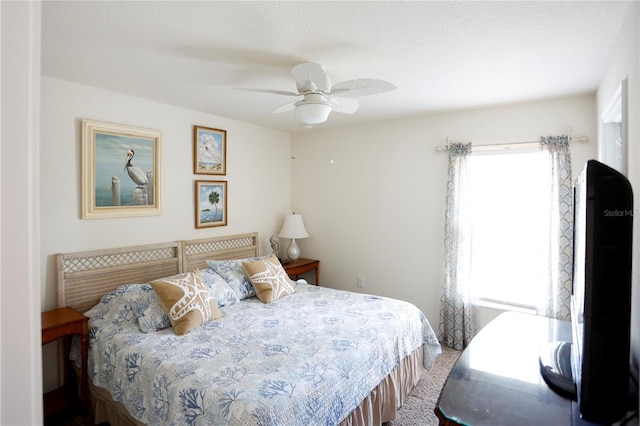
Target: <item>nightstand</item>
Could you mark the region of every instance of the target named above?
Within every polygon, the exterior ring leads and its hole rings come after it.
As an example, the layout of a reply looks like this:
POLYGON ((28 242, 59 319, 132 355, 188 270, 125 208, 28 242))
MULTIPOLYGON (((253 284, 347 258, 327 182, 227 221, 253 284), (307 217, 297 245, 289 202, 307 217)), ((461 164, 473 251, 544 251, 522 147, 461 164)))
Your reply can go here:
POLYGON ((68 369, 69 360, 70 336, 79 334, 81 345, 81 373, 79 398, 83 407, 87 407, 88 398, 87 375, 88 341, 88 318, 68 307, 42 312, 41 320, 42 332, 42 345, 64 338, 64 346, 62 363, 64 382, 63 387, 44 394, 44 414, 45 418, 77 403, 76 392, 73 387, 68 369))
POLYGON ((315 286, 319 285, 319 267, 320 261, 311 259, 300 258, 295 261, 291 261, 283 264, 283 268, 284 268, 288 275, 293 276, 298 280, 298 276, 314 269, 315 269, 315 286))

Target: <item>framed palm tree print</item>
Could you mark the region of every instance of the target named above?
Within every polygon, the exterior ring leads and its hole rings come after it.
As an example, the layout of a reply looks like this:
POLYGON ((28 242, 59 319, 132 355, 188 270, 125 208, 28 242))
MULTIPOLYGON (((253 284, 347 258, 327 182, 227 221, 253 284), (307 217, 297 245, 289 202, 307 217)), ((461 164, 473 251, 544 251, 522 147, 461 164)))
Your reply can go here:
POLYGON ((203 228, 227 225, 227 181, 210 181, 196 180, 195 197, 196 201, 195 212, 196 228, 203 228))

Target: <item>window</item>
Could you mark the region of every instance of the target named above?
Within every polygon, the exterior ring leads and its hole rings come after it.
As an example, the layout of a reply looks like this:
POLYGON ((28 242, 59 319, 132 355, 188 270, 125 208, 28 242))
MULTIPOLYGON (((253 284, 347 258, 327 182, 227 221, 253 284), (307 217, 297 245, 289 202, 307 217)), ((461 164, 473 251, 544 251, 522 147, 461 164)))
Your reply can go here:
POLYGON ((627 80, 623 80, 608 109, 601 118, 600 147, 600 157, 601 161, 626 175, 627 147, 626 149, 627 131, 626 123, 627 117, 627 80))
POLYGON ((472 297, 477 301, 492 302, 534 308, 541 296, 546 263, 548 224, 549 209, 547 205, 548 190, 546 164, 539 148, 529 149, 512 148, 496 151, 474 152, 469 162, 472 200, 471 273, 472 297))

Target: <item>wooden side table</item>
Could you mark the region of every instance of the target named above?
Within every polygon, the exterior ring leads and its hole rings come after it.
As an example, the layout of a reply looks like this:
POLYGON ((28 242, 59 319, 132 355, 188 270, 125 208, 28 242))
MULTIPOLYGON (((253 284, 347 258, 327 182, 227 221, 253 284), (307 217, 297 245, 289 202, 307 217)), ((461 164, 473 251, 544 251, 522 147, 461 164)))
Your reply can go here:
POLYGON ((70 308, 66 307, 42 313, 42 345, 64 338, 64 350, 63 371, 64 383, 62 387, 44 395, 44 414, 45 418, 76 403, 75 391, 69 378, 70 374, 67 368, 70 343, 70 336, 79 334, 81 343, 81 357, 80 402, 83 407, 87 407, 88 398, 87 375, 88 341, 88 318, 70 308))
POLYGON ((300 258, 295 261, 288 262, 283 264, 283 266, 288 275, 293 276, 297 279, 299 275, 303 274, 315 268, 315 285, 318 286, 319 284, 319 268, 320 262, 319 260, 300 258))

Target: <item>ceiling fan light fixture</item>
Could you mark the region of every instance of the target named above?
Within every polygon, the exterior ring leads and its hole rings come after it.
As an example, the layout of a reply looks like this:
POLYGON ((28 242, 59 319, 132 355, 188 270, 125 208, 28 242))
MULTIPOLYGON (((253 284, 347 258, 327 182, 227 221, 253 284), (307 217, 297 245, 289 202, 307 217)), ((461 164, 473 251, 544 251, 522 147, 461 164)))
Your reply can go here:
POLYGON ((302 103, 297 105, 295 110, 297 116, 299 120, 305 124, 310 125, 318 124, 326 122, 330 113, 332 110, 331 106, 323 103, 302 103))
POLYGON ((272 111, 273 114, 288 112, 294 109, 294 121, 298 121, 307 127, 326 122, 331 111, 348 114, 354 113, 358 110, 359 104, 357 100, 353 98, 387 92, 396 89, 394 85, 386 81, 368 78, 345 81, 331 86, 330 79, 322 65, 315 63, 302 63, 293 67, 291 73, 296 83, 297 93, 281 90, 259 89, 244 89, 259 92, 290 96, 303 96, 302 100, 290 102, 279 107, 272 111))

